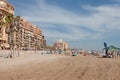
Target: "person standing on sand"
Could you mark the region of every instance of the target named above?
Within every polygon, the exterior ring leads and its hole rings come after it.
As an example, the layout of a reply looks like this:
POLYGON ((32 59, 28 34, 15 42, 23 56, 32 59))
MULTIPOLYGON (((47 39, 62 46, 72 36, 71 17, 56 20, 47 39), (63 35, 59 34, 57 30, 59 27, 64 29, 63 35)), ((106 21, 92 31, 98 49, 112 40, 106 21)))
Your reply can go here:
POLYGON ((107 43, 104 42, 105 52, 106 56, 108 56, 108 50, 107 43))

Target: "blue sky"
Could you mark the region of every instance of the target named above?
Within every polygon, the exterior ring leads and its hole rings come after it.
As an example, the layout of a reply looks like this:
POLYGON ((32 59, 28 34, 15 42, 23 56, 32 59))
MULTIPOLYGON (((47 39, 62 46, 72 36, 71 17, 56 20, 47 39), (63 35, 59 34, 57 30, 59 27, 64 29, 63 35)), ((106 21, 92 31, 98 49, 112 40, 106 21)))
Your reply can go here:
POLYGON ((9 2, 15 6, 15 15, 19 15, 41 28, 43 32, 43 36, 44 34, 48 45, 52 45, 57 39, 62 39, 65 41, 67 41, 72 48, 80 48, 92 50, 101 50, 103 47, 103 42, 109 43, 107 44, 109 45, 113 45, 117 47, 120 47, 120 0, 76 0, 8 0, 9 2))

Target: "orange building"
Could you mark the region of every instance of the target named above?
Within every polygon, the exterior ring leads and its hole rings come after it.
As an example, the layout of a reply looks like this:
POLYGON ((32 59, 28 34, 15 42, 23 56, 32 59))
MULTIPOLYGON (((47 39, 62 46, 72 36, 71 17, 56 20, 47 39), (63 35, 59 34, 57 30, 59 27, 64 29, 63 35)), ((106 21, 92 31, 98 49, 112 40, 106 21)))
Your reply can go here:
MULTIPOLYGON (((16 33, 15 36, 15 37, 19 37, 19 41, 21 46, 21 48, 26 49, 32 49, 39 48, 39 49, 46 46, 46 41, 43 35, 42 34, 42 30, 36 26, 26 20, 22 18, 20 20, 20 33, 16 33)), ((8 36, 5 32, 5 30, 6 26, 1 24, 5 22, 6 15, 7 16, 9 14, 15 15, 14 14, 14 6, 13 6, 5 0, 0 0, 0 24, 1 22, 0 27, 0 48, 4 48, 9 47, 8 42, 7 44, 8 36)), ((18 42, 18 40, 14 40, 17 42, 18 42)))
POLYGON ((20 20, 20 27, 21 33, 20 37, 21 41, 20 39, 21 43, 21 45, 23 48, 32 49, 36 48, 36 47, 40 49, 41 48, 45 47, 46 45, 46 41, 42 33, 42 30, 36 26, 32 24, 26 20, 22 18, 20 20))
POLYGON ((7 43, 7 33, 6 35, 5 30, 6 26, 1 24, 5 23, 5 19, 8 14, 10 14, 14 15, 14 7, 9 3, 5 0, 0 0, 0 47, 5 46, 9 46, 7 43))

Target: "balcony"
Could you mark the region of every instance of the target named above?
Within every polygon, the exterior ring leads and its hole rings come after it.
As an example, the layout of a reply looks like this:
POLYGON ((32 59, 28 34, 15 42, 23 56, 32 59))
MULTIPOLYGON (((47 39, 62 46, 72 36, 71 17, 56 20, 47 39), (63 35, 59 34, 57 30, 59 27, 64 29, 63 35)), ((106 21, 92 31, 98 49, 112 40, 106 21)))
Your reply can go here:
POLYGON ((6 2, 2 1, 0 1, 0 10, 2 10, 8 13, 14 14, 14 9, 11 5, 6 2))
POLYGON ((2 10, 8 13, 14 14, 14 10, 11 9, 5 6, 1 6, 0 4, 0 10, 2 10))

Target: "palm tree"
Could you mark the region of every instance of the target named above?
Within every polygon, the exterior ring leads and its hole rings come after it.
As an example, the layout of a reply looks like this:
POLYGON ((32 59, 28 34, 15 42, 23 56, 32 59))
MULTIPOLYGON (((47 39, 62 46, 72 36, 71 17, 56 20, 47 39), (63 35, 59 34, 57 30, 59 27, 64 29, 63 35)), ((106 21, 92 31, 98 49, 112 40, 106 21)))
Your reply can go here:
MULTIPOLYGON (((5 25, 6 26, 10 24, 11 24, 11 23, 14 18, 14 16, 13 15, 9 13, 9 15, 8 13, 5 17, 5 21, 1 20, 3 21, 0 21, 0 25, 4 26, 5 25)), ((4 18, 3 16, 2 19, 4 18)))

